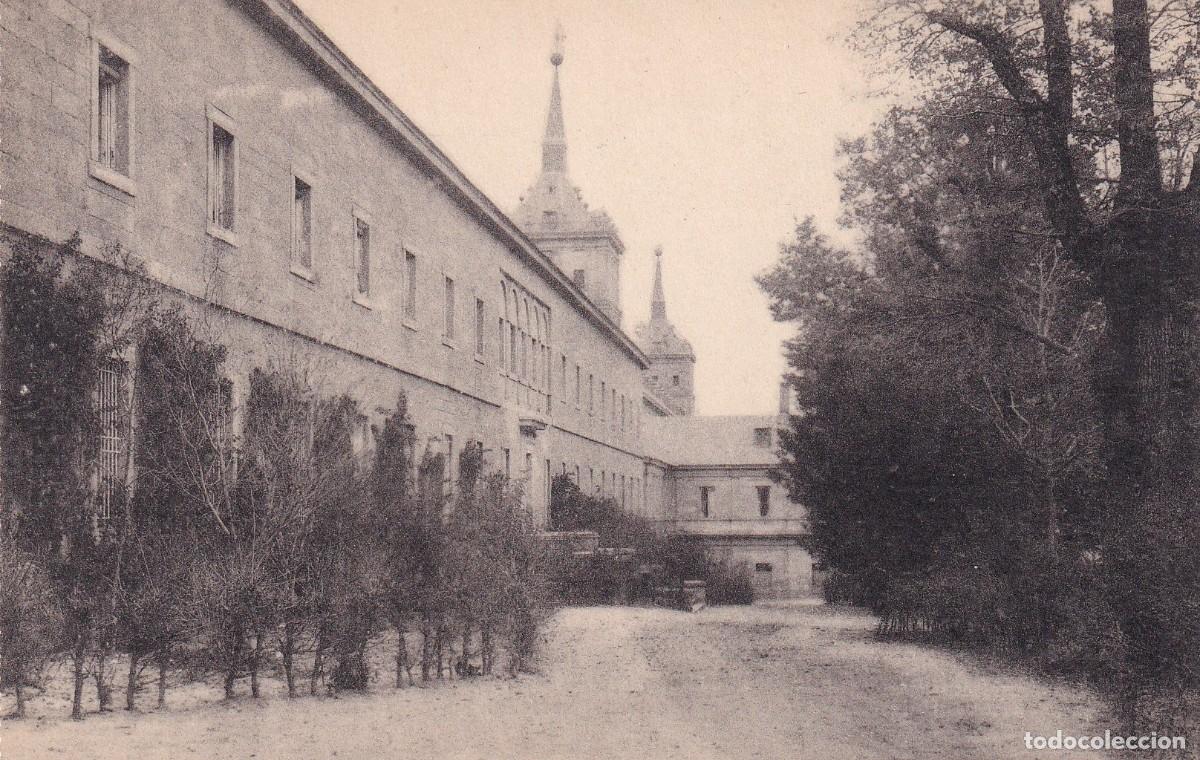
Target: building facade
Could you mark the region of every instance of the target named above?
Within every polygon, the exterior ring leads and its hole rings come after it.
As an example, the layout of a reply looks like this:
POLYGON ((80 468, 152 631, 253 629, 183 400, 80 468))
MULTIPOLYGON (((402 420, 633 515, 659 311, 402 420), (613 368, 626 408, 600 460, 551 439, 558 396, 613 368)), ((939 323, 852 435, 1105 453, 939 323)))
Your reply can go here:
POLYGON ((542 525, 547 522, 550 479, 559 472, 641 514, 664 515, 674 508, 676 463, 649 443, 651 417, 693 413, 692 376, 686 355, 650 340, 645 349, 622 330, 619 270, 625 247, 607 214, 589 209, 568 179, 558 70, 564 59, 556 49, 541 173, 511 217, 498 208, 289 0, 196 0, 186 3, 149 3, 132 0, 14 0, 0 19, 0 46, 6 53, 0 105, 5 134, 0 150, 0 257, 22 236, 62 243, 78 233, 85 256, 117 243, 138 257, 165 294, 229 349, 227 368, 236 412, 253 369, 299 360, 321 377, 324 392, 349 394, 376 423, 405 394, 421 445, 451 456, 469 442, 482 443, 487 466, 525 481, 530 505, 542 525), (657 366, 679 375, 680 385, 651 382, 657 366))
POLYGON ((786 422, 786 416, 678 416, 650 418, 647 422, 646 437, 664 467, 667 486, 662 502, 661 520, 666 530, 704 545, 708 558, 749 574, 757 598, 801 597, 820 593, 819 574, 814 574, 814 561, 808 549, 808 523, 805 508, 787 498, 786 489, 771 477, 777 465, 778 431, 786 422))

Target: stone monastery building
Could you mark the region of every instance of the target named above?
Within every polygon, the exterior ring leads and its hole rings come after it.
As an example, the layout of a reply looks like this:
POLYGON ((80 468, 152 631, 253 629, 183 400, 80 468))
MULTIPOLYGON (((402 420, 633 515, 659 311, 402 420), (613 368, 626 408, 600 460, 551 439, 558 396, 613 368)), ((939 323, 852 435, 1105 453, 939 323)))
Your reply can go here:
MULTIPOLYGON (((805 595, 812 590, 812 561, 805 548, 805 514, 770 477, 781 417, 694 417, 694 351, 667 318, 661 250, 657 255, 651 319, 631 337, 621 328, 620 264, 626 252, 614 222, 603 212, 590 209, 568 177, 559 76, 561 49, 552 54, 553 76, 540 175, 511 215, 498 208, 290 0, 190 0, 184 4, 127 0, 14 0, 0 21, 5 70, 0 99, 4 135, 0 148, 0 256, 21 236, 63 243, 78 231, 85 255, 117 242, 145 261, 150 275, 230 349, 226 365, 235 400, 245 397, 250 371, 298 356, 320 372, 327 393, 348 393, 377 421, 405 392, 420 442, 452 455, 469 442, 482 442, 488 467, 526 480, 531 509, 546 525, 551 478, 557 473, 706 544, 715 556, 749 565, 761 595, 805 595)), ((126 356, 104 367, 111 374, 133 365, 126 356)))

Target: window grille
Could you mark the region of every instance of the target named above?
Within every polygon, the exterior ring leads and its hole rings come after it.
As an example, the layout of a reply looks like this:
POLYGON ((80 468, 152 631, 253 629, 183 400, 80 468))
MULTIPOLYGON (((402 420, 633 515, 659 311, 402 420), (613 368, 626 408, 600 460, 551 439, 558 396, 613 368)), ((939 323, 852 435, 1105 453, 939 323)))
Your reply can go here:
POLYGON ((115 499, 123 484, 125 469, 126 435, 125 383, 126 364, 122 359, 111 358, 101 364, 98 375, 97 397, 99 425, 98 500, 99 515, 107 519, 111 514, 115 499))

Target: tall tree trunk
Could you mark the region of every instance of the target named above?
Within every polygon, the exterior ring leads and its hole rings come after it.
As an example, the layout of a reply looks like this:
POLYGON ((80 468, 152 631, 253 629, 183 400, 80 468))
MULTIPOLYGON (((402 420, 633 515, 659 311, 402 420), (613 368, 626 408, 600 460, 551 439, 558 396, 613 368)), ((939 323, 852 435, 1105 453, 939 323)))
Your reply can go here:
POLYGON ((471 637, 471 626, 469 622, 464 622, 462 632, 462 647, 460 659, 463 665, 463 675, 469 675, 470 666, 469 653, 469 648, 471 637))
POLYGON ((23 674, 19 674, 14 685, 14 694, 16 702, 14 717, 18 719, 22 719, 26 717, 26 701, 24 693, 23 674))
POLYGON ((125 707, 126 711, 133 711, 136 706, 136 694, 138 686, 138 669, 140 658, 137 653, 131 652, 129 656, 129 662, 127 675, 125 707))
POLYGON ((317 694, 319 680, 322 676, 324 655, 324 650, 326 646, 326 640, 323 625, 318 632, 315 647, 313 664, 309 680, 309 691, 311 697, 317 694))
POLYGON ((481 647, 482 673, 485 675, 491 675, 493 666, 493 660, 494 652, 492 638, 492 626, 490 621, 485 621, 481 627, 481 647))
POLYGON ((289 698, 295 698, 297 694, 294 666, 294 659, 297 635, 295 623, 290 621, 285 624, 283 639, 281 643, 282 658, 289 698))
POLYGON ((396 688, 403 688, 404 684, 404 675, 407 671, 411 685, 412 678, 408 658, 406 630, 406 626, 402 623, 396 623, 395 627, 397 635, 397 648, 395 660, 395 684, 396 688))
POLYGON ((1144 208, 1157 198, 1161 190, 1161 163, 1157 133, 1157 120, 1154 108, 1154 76, 1151 64, 1152 47, 1150 33, 1151 23, 1147 0, 1113 0, 1114 98, 1117 108, 1117 126, 1121 168, 1121 180, 1116 212, 1123 206, 1144 208))
POLYGON ((444 680, 444 675, 443 661, 444 653, 443 645, 444 639, 444 622, 439 619, 435 636, 436 664, 436 672, 438 680, 444 680))
POLYGON ((251 697, 257 700, 260 696, 259 672, 263 651, 263 637, 261 632, 256 632, 254 636, 255 644, 251 655, 250 670, 251 692, 251 697))
POLYGON ((430 680, 432 660, 432 628, 430 616, 427 612, 423 612, 421 624, 422 647, 421 670, 422 682, 426 683, 430 680))
POLYGON ((97 654, 95 671, 93 675, 97 692, 98 708, 100 712, 109 712, 112 708, 112 689, 109 680, 108 666, 110 654, 108 644, 103 642, 97 654))
POLYGON ((166 709, 167 705, 167 692, 168 658, 166 652, 160 652, 158 656, 158 693, 157 708, 161 710, 166 709))
POLYGON ((84 684, 86 678, 87 624, 85 620, 79 622, 75 635, 72 658, 73 668, 73 696, 71 717, 75 720, 83 720, 83 714, 82 704, 84 684))

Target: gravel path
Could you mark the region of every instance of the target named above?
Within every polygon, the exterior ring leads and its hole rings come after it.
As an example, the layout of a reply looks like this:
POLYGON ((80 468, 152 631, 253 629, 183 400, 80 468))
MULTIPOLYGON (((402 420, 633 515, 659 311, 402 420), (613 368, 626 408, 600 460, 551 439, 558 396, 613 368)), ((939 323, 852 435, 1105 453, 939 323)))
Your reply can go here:
MULTIPOLYGON (((512 680, 484 679, 399 691, 378 687, 376 693, 331 699, 241 699, 229 704, 201 704, 165 713, 92 715, 83 724, 52 718, 0 725, 0 756, 5 760, 33 758, 171 758, 430 758, 636 758, 640 759, 777 758, 823 760, 897 758, 960 760, 1056 756, 1049 752, 1025 752, 1023 733, 1102 733, 1102 711, 1089 693, 983 668, 955 655, 910 645, 876 642, 870 638, 870 619, 856 612, 813 606, 712 608, 695 615, 640 608, 570 608, 556 615, 545 641, 541 675, 512 680)), ((1071 758, 1100 757, 1072 751, 1071 758)))

